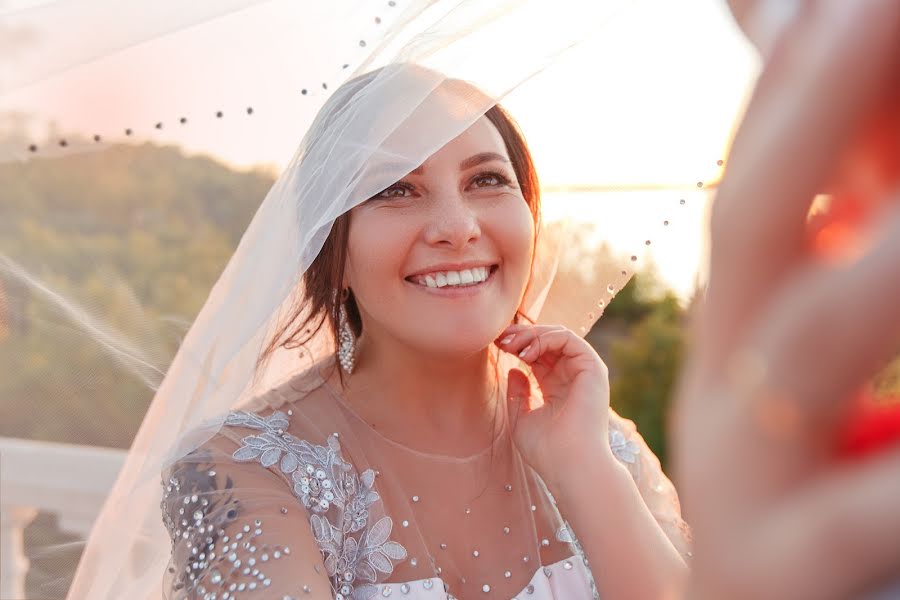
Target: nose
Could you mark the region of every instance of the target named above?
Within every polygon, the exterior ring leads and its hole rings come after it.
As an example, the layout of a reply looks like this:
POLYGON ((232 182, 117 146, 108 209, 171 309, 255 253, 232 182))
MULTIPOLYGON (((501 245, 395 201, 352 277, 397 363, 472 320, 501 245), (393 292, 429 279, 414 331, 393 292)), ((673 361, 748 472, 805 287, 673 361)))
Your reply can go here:
POLYGON ((425 231, 425 240, 429 245, 453 249, 462 249, 480 238, 481 232, 477 214, 467 202, 457 193, 444 196, 429 216, 429 222, 425 231))

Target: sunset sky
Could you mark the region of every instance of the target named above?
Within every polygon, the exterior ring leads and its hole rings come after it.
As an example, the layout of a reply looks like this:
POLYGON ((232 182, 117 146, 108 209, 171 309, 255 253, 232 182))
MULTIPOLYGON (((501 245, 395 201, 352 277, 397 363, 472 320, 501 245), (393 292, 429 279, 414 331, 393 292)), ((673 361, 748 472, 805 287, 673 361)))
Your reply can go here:
MULTIPOLYGON (((70 64, 70 68, 27 86, 0 93, 0 110, 29 115, 29 136, 42 156, 101 147, 90 140, 96 133, 106 142, 150 140, 209 155, 238 168, 262 165, 276 173, 285 167, 322 100, 355 70, 404 15, 409 1, 310 3, 291 0, 201 0, 193 9, 198 20, 206 6, 211 12, 227 12, 224 7, 248 7, 131 46, 99 60, 89 60, 104 48, 116 47, 191 20, 164 1, 151 19, 104 12, 65 22, 65 36, 47 35, 23 44, 19 62, 8 62, 0 68, 0 82, 70 64), (89 143, 59 148, 56 137, 85 137, 89 143), (54 138, 47 144, 47 123, 52 123, 54 138), (53 39, 46 49, 40 40, 53 39)), ((598 222, 617 222, 609 237, 643 242, 650 234, 677 238, 670 249, 642 248, 654 254, 665 278, 683 292, 691 283, 703 246, 703 196, 692 185, 716 181, 736 116, 741 112, 758 65, 754 54, 735 29, 721 0, 692 0, 688 2, 608 2, 608 6, 629 5, 623 10, 606 10, 592 36, 502 100, 523 127, 548 193, 548 216, 573 210, 598 222), (609 202, 616 190, 639 189, 646 198, 692 194, 665 230, 651 231, 667 208, 647 216, 609 202), (579 187, 581 194, 563 194, 561 189, 579 187)), ((520 76, 503 68, 505 53, 510 52, 501 31, 489 29, 470 68, 475 82, 502 83, 520 76)), ((519 21, 506 24, 530 32, 531 40, 519 52, 552 48, 555 28, 583 26, 571 14, 523 13, 519 21)), ((0 161, 29 157, 26 147, 0 147, 0 161)), ((0 2, 0 25, 19 25, 1 12, 37 2, 0 2)), ((436 66, 461 59, 446 50, 430 58, 436 66)), ((596 15, 598 2, 565 1, 596 15)))

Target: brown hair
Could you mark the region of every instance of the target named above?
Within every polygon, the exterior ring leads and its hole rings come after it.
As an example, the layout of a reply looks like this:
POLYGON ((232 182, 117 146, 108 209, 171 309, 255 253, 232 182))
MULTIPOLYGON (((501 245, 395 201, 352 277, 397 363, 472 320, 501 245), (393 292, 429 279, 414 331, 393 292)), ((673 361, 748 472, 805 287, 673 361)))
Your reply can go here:
MULTIPOLYGON (((346 211, 335 220, 321 250, 303 275, 303 295, 279 324, 260 355, 257 366, 264 364, 278 348, 292 349, 304 346, 327 322, 336 347, 339 346, 339 317, 350 224, 350 212, 346 211)), ((538 178, 529 149, 518 125, 500 105, 494 105, 483 114, 494 126, 502 137, 524 199, 532 214, 537 229, 540 217, 540 192, 538 178)), ((357 337, 363 332, 360 314, 353 294, 350 290, 345 302, 351 328, 357 337)))

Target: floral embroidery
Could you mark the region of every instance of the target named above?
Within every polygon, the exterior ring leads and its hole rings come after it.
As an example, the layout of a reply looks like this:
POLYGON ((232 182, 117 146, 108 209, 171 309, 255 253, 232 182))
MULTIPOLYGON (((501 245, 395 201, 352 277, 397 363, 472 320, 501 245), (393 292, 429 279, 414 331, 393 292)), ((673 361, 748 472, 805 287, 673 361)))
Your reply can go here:
POLYGON ((586 568, 587 573, 594 600, 599 600, 600 596, 591 570, 588 564, 588 561, 581 545, 567 521, 556 531, 556 539, 561 542, 568 543, 573 545, 576 553, 582 560, 586 568))
POLYGON ((610 446, 615 456, 621 461, 628 464, 636 464, 640 451, 640 447, 636 442, 628 438, 619 430, 611 427, 609 430, 609 440, 610 446))
POLYGON ((342 457, 340 444, 336 434, 328 437, 327 446, 316 446, 285 432, 289 425, 286 415, 278 410, 265 418, 246 411, 233 411, 226 418, 225 425, 248 427, 263 432, 241 438, 242 445, 233 454, 234 459, 241 462, 258 461, 266 468, 277 465, 281 472, 290 477, 293 492, 310 512, 310 523, 314 537, 324 557, 324 563, 333 585, 336 600, 371 598, 377 591, 378 573, 390 574, 394 567, 393 561, 403 561, 408 554, 402 545, 389 539, 393 525, 390 517, 383 517, 368 528, 369 508, 381 498, 374 489, 375 472, 369 468, 360 475, 342 457))

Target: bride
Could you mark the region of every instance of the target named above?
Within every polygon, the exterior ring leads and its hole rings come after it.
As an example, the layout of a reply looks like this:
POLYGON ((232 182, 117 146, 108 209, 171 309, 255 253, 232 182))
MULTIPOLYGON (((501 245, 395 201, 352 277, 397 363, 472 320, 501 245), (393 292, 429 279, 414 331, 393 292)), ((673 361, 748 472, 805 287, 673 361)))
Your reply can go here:
POLYGON ((302 240, 320 238, 321 250, 307 253, 308 268, 295 274, 296 291, 280 307, 257 360, 257 376, 276 369, 292 375, 228 413, 220 429, 163 471, 162 517, 173 545, 164 587, 168 598, 368 598, 378 595, 417 598, 670 598, 686 579, 689 538, 673 487, 633 424, 610 410, 607 370, 602 360, 582 337, 563 327, 533 323, 541 269, 546 266, 538 178, 522 133, 506 111, 472 86, 419 67, 393 65, 350 80, 335 92, 318 114, 291 177, 296 195, 282 191, 280 201, 297 207, 291 232, 302 240), (459 130, 434 148, 432 130, 454 122, 459 130), (403 115, 387 134, 381 126, 386 115, 403 115), (460 127, 461 111, 473 116, 460 127))

